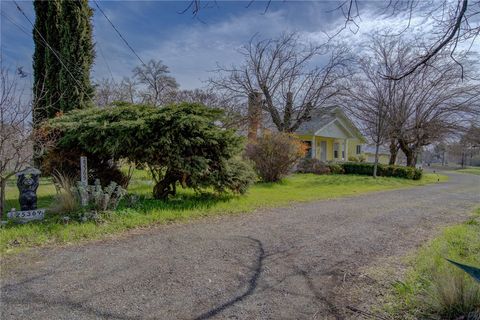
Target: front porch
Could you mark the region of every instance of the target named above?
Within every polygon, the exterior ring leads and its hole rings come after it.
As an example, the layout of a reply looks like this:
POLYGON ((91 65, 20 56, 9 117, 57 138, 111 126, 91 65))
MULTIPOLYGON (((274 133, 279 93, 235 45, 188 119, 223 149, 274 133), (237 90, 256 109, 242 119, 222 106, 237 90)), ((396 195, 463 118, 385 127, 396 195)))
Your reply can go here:
POLYGON ((353 155, 358 156, 357 151, 361 151, 361 147, 357 138, 337 138, 321 136, 298 136, 308 146, 307 157, 311 158, 315 158, 322 161, 347 161, 349 155, 353 155), (360 145, 360 149, 356 147, 360 145))

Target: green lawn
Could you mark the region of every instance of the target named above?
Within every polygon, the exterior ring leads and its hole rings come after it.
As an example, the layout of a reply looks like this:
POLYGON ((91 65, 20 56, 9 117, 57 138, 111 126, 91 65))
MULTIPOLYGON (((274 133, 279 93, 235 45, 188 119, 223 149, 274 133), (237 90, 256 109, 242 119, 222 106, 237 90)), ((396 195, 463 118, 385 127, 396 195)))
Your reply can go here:
POLYGON ((422 247, 409 262, 409 268, 404 280, 396 283, 391 301, 387 306, 387 310, 393 319, 467 319, 468 313, 474 310, 480 314, 480 284, 464 272, 444 259, 448 258, 461 263, 480 268, 480 208, 475 211, 472 218, 465 223, 445 228, 441 235, 422 247))
MULTIPOLYGON (((87 239, 96 239, 122 232, 129 229, 195 218, 209 215, 250 212, 256 209, 283 206, 292 202, 325 199, 355 195, 373 191, 388 190, 423 185, 440 181, 445 181, 448 177, 435 174, 425 174, 421 180, 417 181, 398 178, 379 178, 375 179, 366 176, 346 175, 327 175, 299 174, 290 176, 279 183, 259 183, 253 186, 245 196, 225 195, 219 196, 211 193, 197 194, 190 190, 180 190, 177 196, 167 202, 155 200, 150 198, 152 183, 144 172, 136 172, 135 177, 129 188, 129 192, 144 196, 132 209, 121 205, 117 211, 108 217, 105 223, 97 224, 93 222, 80 223, 74 222, 65 225, 59 222, 58 217, 48 217, 42 222, 31 223, 23 225, 8 225, 0 230, 0 252, 14 252, 24 248, 43 245, 72 243, 87 239)), ((43 179, 38 191, 39 199, 39 207, 48 207, 54 196, 55 190, 49 179, 43 179)), ((17 206, 17 191, 12 182, 7 191, 8 204, 17 206)))
POLYGON ((470 173, 471 174, 480 175, 480 167, 472 167, 468 168, 456 170, 456 172, 470 173))

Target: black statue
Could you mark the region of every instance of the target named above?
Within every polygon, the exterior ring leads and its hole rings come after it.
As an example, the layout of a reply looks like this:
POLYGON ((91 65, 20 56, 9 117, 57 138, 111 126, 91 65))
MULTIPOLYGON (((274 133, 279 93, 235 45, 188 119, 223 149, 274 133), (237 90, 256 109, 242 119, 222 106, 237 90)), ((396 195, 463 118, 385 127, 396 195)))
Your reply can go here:
POLYGON ((39 185, 39 181, 40 171, 34 168, 30 168, 20 172, 16 174, 17 176, 17 186, 19 190, 19 200, 20 206, 23 211, 29 210, 33 210, 37 209, 37 197, 36 192, 39 185))

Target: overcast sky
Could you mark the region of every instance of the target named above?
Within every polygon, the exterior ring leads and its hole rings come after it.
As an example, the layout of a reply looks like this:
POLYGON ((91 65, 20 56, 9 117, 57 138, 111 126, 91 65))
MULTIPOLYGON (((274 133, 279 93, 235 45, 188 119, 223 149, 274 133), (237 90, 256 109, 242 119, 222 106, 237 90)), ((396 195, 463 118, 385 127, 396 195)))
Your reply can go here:
MULTIPOLYGON (((97 1, 104 11, 143 60, 160 59, 167 65, 183 89, 189 89, 205 86, 202 82, 208 78, 211 70, 215 69, 217 63, 224 65, 241 62, 237 50, 255 34, 261 37, 274 37, 286 31, 296 31, 307 39, 314 41, 325 41, 325 32, 333 33, 345 23, 341 12, 334 10, 341 1, 273 1, 265 15, 266 2, 256 1, 247 9, 248 1, 224 1, 210 2, 207 8, 202 9, 197 17, 192 17, 191 11, 180 14, 188 5, 189 1, 97 1)), ((95 9, 93 21, 96 56, 92 74, 92 79, 111 78, 120 79, 124 76, 131 76, 132 69, 139 64, 138 60, 126 46, 91 1, 90 5, 95 9)), ((21 66, 26 73, 31 74, 32 66, 33 43, 31 33, 32 27, 16 8, 13 2, 1 0, 0 4, 2 13, 1 20, 1 49, 4 64, 13 69, 21 66)), ((383 1, 362 2, 360 31, 355 33, 348 30, 343 31, 337 38, 357 47, 368 33, 376 29, 383 29, 394 26, 401 28, 406 26, 408 20, 401 16, 383 17, 377 12, 383 1)), ((19 4, 33 22, 35 18, 32 1, 18 1, 19 4)), ((412 30, 425 28, 425 21, 420 17, 414 17, 412 30)))

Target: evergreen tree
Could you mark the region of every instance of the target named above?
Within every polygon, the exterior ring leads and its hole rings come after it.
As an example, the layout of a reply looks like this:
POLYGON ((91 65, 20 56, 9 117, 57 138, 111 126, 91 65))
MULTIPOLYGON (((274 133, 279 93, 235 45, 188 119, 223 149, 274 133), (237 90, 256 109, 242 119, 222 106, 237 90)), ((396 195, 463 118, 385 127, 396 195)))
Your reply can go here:
POLYGON ((93 95, 93 88, 90 82, 90 72, 94 57, 91 20, 93 12, 88 4, 88 0, 53 0, 47 1, 35 0, 34 5, 36 16, 35 27, 33 31, 35 47, 33 59, 35 103, 33 113, 34 124, 38 124, 43 120, 54 117, 57 112, 64 112, 79 108, 85 108, 93 95), (59 61, 59 56, 63 63, 59 61))
POLYGON ((92 40, 92 30, 91 19, 93 15, 93 11, 88 4, 88 0, 68 1, 63 0, 62 3, 62 24, 60 25, 61 47, 61 55, 69 60, 69 70, 62 68, 60 74, 59 91, 64 95, 60 101, 60 109, 64 112, 79 108, 83 108, 89 104, 94 92, 93 87, 90 82, 90 72, 94 57, 94 46, 92 40))

